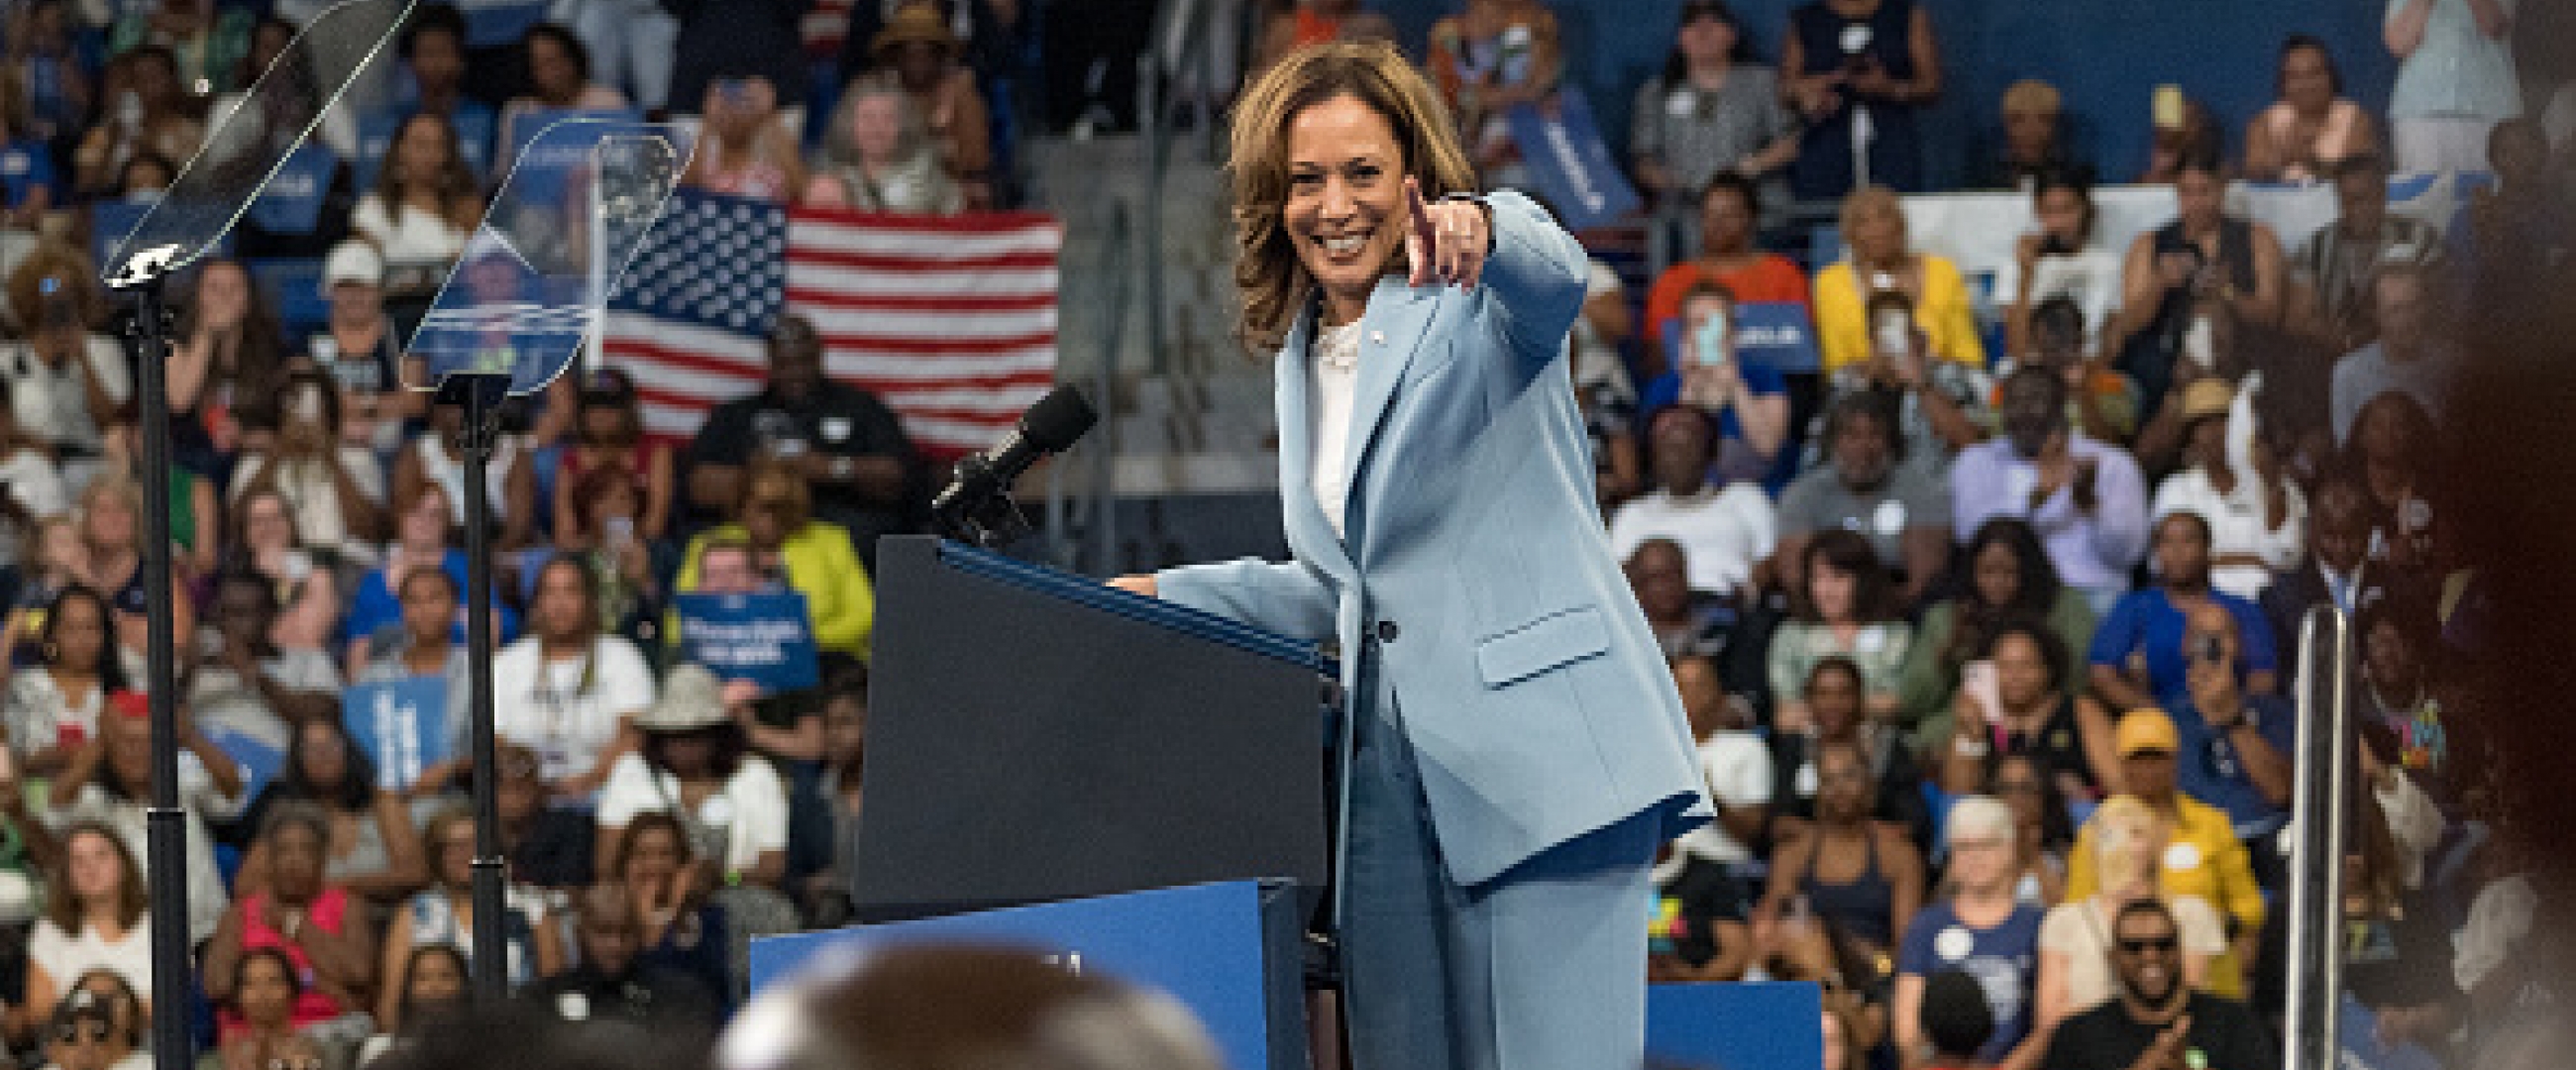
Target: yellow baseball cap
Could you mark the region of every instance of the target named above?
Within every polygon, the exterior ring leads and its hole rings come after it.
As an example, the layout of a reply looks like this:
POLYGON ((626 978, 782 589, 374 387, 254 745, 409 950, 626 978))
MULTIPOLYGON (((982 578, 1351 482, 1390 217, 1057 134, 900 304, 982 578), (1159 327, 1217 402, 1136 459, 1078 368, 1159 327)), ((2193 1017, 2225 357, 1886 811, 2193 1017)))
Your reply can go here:
POLYGON ((2127 712, 2120 720, 2115 733, 2117 754, 2125 758, 2143 752, 2155 751, 2170 754, 2176 752, 2179 746, 2178 733, 2171 718, 2160 709, 2142 708, 2127 712))

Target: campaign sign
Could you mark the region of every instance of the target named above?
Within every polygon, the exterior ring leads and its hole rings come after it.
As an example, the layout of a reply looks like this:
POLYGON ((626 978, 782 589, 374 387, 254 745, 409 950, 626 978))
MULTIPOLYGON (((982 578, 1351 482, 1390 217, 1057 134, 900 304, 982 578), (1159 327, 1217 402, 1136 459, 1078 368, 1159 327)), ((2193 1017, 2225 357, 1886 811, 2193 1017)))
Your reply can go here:
POLYGON ((1739 358, 1749 364, 1758 364, 1783 373, 1812 372, 1820 367, 1819 351, 1811 322, 1804 306, 1794 302, 1748 302, 1736 306, 1735 341, 1739 358))
POLYGON ((1600 133, 1587 99, 1576 89, 1560 90, 1551 109, 1526 104, 1512 108, 1505 119, 1536 191, 1547 199, 1567 229, 1580 231, 1617 220, 1638 210, 1642 202, 1627 180, 1600 133))
POLYGON ((272 233, 306 235, 315 232, 337 162, 336 154, 320 144, 307 142, 291 152, 249 207, 250 218, 260 227, 272 233))
POLYGON ((284 754, 282 750, 261 741, 238 729, 222 725, 202 725, 200 730, 218 749, 235 763, 241 776, 243 799, 255 798, 261 789, 275 777, 283 766, 284 754))
POLYGON ((390 682, 355 684, 342 691, 342 719, 351 737, 376 766, 379 789, 404 790, 415 784, 427 767, 449 757, 451 733, 448 723, 448 681, 442 676, 419 676, 390 682))
POLYGON ((814 638, 804 596, 796 591, 747 594, 680 593, 675 599, 683 659, 703 665, 724 681, 750 680, 771 694, 814 687, 819 683, 819 651, 814 638))

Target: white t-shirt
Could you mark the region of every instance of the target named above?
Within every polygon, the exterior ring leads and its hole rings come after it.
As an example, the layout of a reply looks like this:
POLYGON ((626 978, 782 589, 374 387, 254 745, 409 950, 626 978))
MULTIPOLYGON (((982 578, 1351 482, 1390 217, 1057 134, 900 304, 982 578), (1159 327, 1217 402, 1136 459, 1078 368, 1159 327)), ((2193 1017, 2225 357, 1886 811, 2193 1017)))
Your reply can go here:
POLYGON ((2233 494, 2220 494, 2203 468, 2194 467, 2169 475, 2156 491, 2150 515, 2156 522, 2179 511, 2199 515, 2210 525, 2212 556, 2253 553, 2263 564, 2213 567, 2210 578, 2213 586, 2228 594, 2252 601, 2270 584, 2273 573, 2294 569, 2305 554, 2306 503, 2296 484, 2285 482, 2285 516, 2279 528, 2266 528, 2262 487, 2252 477, 2240 476, 2233 494))
MULTIPOLYGON (((1723 807, 1767 804, 1774 794, 1774 769, 1769 750, 1754 732, 1721 729, 1699 745, 1697 759, 1711 796, 1723 807)), ((1753 852, 1727 832, 1720 822, 1712 821, 1683 834, 1675 845, 1682 851, 1713 862, 1738 863, 1753 860, 1753 852)))
MULTIPOLYGON (((338 494, 337 483, 326 465, 314 459, 283 465, 272 485, 284 497, 292 513, 299 539, 304 545, 330 548, 362 562, 374 560, 374 545, 352 536, 338 494)), ((357 489, 368 501, 381 505, 386 499, 383 472, 373 452, 362 446, 342 445, 337 458, 357 489)), ((265 453, 244 454, 235 470, 228 497, 237 504, 240 497, 273 459, 265 453)))
POLYGON ((403 205, 398 212, 390 211, 380 194, 370 192, 362 196, 351 213, 351 228, 374 245, 387 265, 451 262, 461 255, 469 234, 445 218, 413 205, 403 205))
POLYGON ((655 701, 656 686, 647 661, 627 638, 602 634, 587 657, 541 662, 538 638, 530 636, 509 645, 493 659, 495 730, 501 737, 536 750, 542 761, 541 777, 549 782, 590 773, 599 754, 614 742, 621 720, 639 715, 655 701))
MULTIPOLYGON (((771 764, 764 758, 747 754, 722 790, 701 801, 695 816, 702 825, 726 833, 727 850, 723 864, 728 871, 747 872, 757 864, 761 852, 785 850, 788 825, 788 805, 783 784, 771 764)), ((618 758, 597 799, 596 820, 603 831, 625 827, 637 814, 670 812, 682 795, 679 780, 670 773, 651 769, 640 754, 630 753, 618 758)))
MULTIPOLYGON (((2061 294, 2072 299, 2084 314, 2088 352, 2097 346, 2103 329, 2120 308, 2125 260, 2122 254, 2095 243, 2070 255, 2041 257, 2034 265, 2028 289, 2031 308, 2061 294)), ((2023 289, 2017 261, 2000 267, 1995 288, 1999 300, 2008 303, 2019 299, 2023 289)))
MULTIPOLYGON (((2112 997, 2116 991, 2110 960, 2110 936, 2116 916, 2103 908, 2098 897, 2051 908, 2043 921, 2039 943, 2042 953, 2064 953, 2067 962, 2065 1007, 2070 1014, 2089 1009, 2112 997)), ((2229 951, 2224 923, 2206 900, 2194 895, 2166 896, 2166 903, 2173 913, 2184 954, 2214 959, 2229 951)))
POLYGON ((103 940, 96 929, 85 926, 78 935, 66 934, 51 918, 38 919, 29 935, 28 951, 30 964, 41 966, 60 989, 67 990, 82 975, 94 969, 110 969, 119 975, 139 993, 150 992, 152 975, 149 915, 140 918, 118 941, 103 940))
MULTIPOLYGON (((68 361, 60 369, 48 365, 25 343, 13 343, 0 353, 0 377, 8 380, 12 407, 21 433, 60 447, 67 446, 93 452, 103 449, 102 433, 88 407, 88 395, 82 368, 68 361)), ((123 352, 114 338, 94 333, 87 336, 84 355, 110 400, 123 403, 130 394, 123 352)))
POLYGON ((1338 327, 1325 327, 1317 320, 1309 365, 1313 397, 1313 456, 1311 488, 1336 536, 1344 535, 1344 511, 1351 472, 1347 451, 1364 317, 1338 327))
POLYGON ((1610 520, 1608 536, 1613 552, 1623 561, 1649 539, 1662 538, 1678 542, 1686 556, 1690 588, 1713 594, 1728 594, 1748 585, 1754 564, 1773 552, 1778 528, 1773 504, 1758 485, 1738 481, 1719 490, 1679 498, 1659 489, 1622 505, 1610 520))

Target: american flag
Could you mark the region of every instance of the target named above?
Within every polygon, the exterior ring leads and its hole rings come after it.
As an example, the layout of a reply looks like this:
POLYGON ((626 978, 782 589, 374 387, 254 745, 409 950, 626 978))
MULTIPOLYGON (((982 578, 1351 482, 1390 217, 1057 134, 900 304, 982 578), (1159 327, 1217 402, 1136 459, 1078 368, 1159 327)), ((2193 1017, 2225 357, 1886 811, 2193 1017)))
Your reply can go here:
POLYGON ((684 190, 678 193, 635 257, 612 301, 604 346, 610 363, 628 368, 640 391, 649 433, 672 438, 692 436, 713 404, 757 392, 766 374, 762 336, 783 308, 811 318, 825 338, 831 375, 874 392, 899 414, 918 448, 942 460, 991 446, 1005 436, 1021 412, 1054 385, 1059 224, 1043 214, 1005 213, 936 218, 800 209, 791 212, 765 202, 684 190))

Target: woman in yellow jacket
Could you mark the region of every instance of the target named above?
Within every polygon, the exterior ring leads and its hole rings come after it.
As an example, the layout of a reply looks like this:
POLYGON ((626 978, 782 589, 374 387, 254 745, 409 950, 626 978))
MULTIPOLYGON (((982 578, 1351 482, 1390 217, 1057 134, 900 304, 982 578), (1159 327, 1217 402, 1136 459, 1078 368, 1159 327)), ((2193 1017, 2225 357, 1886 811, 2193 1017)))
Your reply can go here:
MULTIPOLYGON (((755 568, 803 594, 819 651, 867 659, 873 624, 873 588, 846 528, 835 523, 811 519, 811 495, 803 478, 784 466, 760 465, 747 474, 734 520, 699 533, 689 544, 676 588, 683 593, 700 589, 703 552, 712 541, 737 540, 750 544, 755 568)), ((667 635, 678 636, 676 617, 667 623, 667 635)))
POLYGON ((1841 205, 1840 227, 1851 256, 1820 271, 1813 282, 1813 302, 1822 371, 1829 376, 1846 366, 1866 364, 1874 351, 1867 310, 1872 296, 1882 291, 1897 291, 1910 297, 1916 326, 1926 334, 1933 357, 1983 369, 1987 359, 1964 280, 1956 265, 1942 256, 1912 251, 1899 195, 1875 185, 1854 192, 1841 205))

